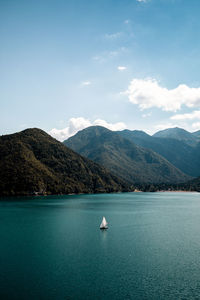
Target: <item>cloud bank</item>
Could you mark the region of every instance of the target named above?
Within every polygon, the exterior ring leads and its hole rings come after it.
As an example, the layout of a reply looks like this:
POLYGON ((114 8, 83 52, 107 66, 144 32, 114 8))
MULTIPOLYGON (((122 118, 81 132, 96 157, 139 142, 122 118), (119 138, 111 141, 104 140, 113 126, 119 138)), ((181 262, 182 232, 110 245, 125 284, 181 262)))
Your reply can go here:
POLYGON ((175 115, 170 118, 173 120, 189 120, 200 119, 200 110, 196 110, 198 111, 193 111, 192 113, 178 114, 175 115))
POLYGON ((109 123, 106 121, 101 119, 97 119, 94 121, 93 122, 89 120, 82 117, 77 117, 79 118, 71 118, 68 123, 68 125, 67 127, 63 129, 59 129, 53 128, 53 129, 49 131, 49 134, 55 138, 60 141, 63 141, 68 138, 72 136, 78 132, 79 131, 90 126, 97 126, 97 125, 105 127, 113 131, 115 131, 122 130, 126 128, 126 126, 123 122, 113 123, 109 123))
POLYGON ((160 108, 164 111, 174 111, 180 110, 183 105, 190 107, 200 106, 200 88, 191 88, 184 84, 180 85, 174 89, 168 89, 159 85, 158 81, 155 79, 133 79, 130 83, 127 91, 125 92, 128 96, 130 102, 139 106, 140 109, 142 110, 154 107, 160 108))

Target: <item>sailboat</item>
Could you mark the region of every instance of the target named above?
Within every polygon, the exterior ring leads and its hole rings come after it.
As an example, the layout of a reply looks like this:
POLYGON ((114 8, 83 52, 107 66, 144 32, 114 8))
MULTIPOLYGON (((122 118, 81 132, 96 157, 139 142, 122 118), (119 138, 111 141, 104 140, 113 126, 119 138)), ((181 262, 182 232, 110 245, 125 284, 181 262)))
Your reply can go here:
POLYGON ((108 224, 104 216, 103 215, 102 223, 101 221, 100 229, 108 229, 108 224))

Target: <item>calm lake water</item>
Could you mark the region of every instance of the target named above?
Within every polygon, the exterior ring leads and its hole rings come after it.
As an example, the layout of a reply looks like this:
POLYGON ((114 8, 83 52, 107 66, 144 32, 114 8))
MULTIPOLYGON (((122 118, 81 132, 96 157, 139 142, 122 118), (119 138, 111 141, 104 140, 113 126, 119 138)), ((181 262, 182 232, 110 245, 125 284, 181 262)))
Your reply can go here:
POLYGON ((4 199, 0 201, 0 299, 91 299, 200 299, 200 194, 196 193, 124 193, 122 194, 110 194, 38 197, 30 198, 4 199), (104 214, 109 224, 109 229, 103 232, 98 229, 104 214))

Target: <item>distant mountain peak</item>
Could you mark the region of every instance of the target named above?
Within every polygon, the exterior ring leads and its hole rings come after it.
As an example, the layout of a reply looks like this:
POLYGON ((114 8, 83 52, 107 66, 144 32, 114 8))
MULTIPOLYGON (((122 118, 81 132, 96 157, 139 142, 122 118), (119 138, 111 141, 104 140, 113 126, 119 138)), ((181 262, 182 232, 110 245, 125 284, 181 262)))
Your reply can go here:
POLYGON ((78 134, 80 132, 91 132, 89 131, 96 133, 108 132, 112 130, 109 130, 109 129, 99 125, 92 125, 94 126, 90 126, 79 131, 78 130, 78 134))
POLYGON ((172 133, 174 134, 175 133, 190 134, 189 132, 184 129, 178 127, 174 127, 172 128, 167 128, 163 130, 161 130, 155 133, 153 136, 159 136, 157 135, 162 136, 160 135, 165 136, 172 133))
POLYGON ((175 128, 170 128, 159 131, 154 134, 153 137, 166 138, 172 138, 177 140, 184 141, 190 145, 195 145, 198 141, 197 137, 191 133, 184 129, 177 127, 173 127, 175 128))

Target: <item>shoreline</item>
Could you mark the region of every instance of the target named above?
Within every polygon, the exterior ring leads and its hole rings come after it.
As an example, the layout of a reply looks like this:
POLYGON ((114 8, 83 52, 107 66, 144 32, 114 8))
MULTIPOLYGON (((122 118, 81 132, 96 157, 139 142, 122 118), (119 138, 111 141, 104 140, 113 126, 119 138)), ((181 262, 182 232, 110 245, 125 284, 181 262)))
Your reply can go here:
POLYGON ((130 193, 200 193, 199 191, 175 190, 161 190, 149 191, 135 190, 133 191, 120 192, 104 193, 78 193, 60 194, 45 194, 35 195, 31 194, 23 195, 0 195, 0 200, 4 198, 11 198, 28 197, 40 197, 57 196, 71 196, 86 195, 107 194, 130 193))

